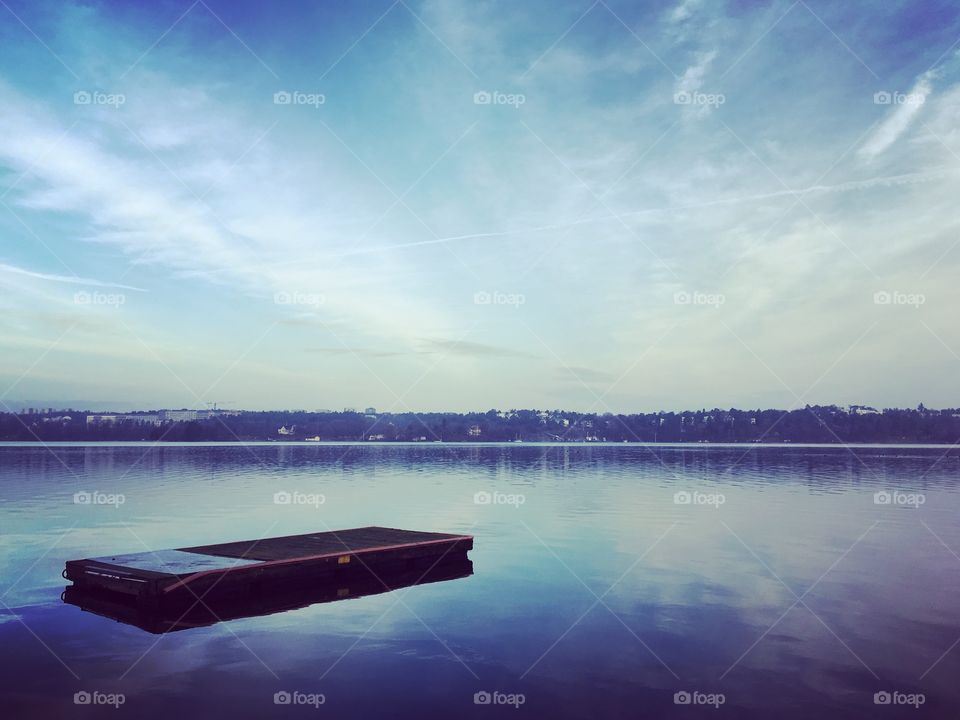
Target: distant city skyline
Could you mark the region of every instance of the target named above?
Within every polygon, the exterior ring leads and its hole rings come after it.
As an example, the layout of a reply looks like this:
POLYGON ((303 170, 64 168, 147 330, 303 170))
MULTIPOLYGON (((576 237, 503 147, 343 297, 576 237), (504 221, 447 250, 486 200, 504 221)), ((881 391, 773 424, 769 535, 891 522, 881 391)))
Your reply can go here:
POLYGON ((690 0, 670 3, 418 0, 282 5, 226 0, 64 3, 4 0, 0 19, 0 412, 27 404, 95 409, 206 408, 211 401, 242 409, 377 407, 382 412, 547 408, 622 413, 701 408, 785 408, 818 404, 960 407, 960 332, 955 317, 960 251, 956 199, 960 194, 960 14, 953 2, 841 4, 812 1, 727 4, 690 0))

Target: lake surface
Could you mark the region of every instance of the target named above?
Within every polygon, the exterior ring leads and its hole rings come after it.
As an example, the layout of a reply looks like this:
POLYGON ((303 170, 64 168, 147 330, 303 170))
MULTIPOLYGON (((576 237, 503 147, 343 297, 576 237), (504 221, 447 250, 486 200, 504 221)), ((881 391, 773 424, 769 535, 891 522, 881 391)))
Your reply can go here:
POLYGON ((571 718, 863 718, 960 716, 960 487, 960 452, 941 447, 803 447, 464 445, 224 445, 0 446, 0 717, 104 717, 571 718), (158 635, 62 603, 64 560, 346 528, 371 525, 473 534, 472 576, 158 635), (276 505, 275 493, 314 499, 276 505), (76 705, 77 692, 91 692, 92 704, 76 705), (291 704, 275 704, 275 693, 290 693, 291 704))

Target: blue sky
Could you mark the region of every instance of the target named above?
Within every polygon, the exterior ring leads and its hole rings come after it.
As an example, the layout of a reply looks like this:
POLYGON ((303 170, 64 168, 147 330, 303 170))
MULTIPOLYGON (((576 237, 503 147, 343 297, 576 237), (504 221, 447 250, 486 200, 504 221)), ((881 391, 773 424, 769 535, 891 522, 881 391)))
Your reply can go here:
POLYGON ((127 406, 203 407, 209 400, 249 408, 481 409, 535 406, 618 412, 705 407, 781 407, 826 402, 935 407, 959 405, 960 337, 955 320, 960 182, 960 8, 948 2, 487 2, 467 1, 54 3, 0 2, 0 386, 2 402, 106 401, 127 406))

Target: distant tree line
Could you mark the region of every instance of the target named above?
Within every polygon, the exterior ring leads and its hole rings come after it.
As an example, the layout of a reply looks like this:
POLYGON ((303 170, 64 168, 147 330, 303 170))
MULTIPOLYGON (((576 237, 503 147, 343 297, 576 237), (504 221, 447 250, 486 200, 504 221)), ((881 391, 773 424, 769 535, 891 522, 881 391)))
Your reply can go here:
POLYGON ((952 443, 960 441, 960 409, 929 410, 921 405, 915 409, 842 408, 837 406, 809 406, 788 411, 723 409, 632 414, 600 414, 559 411, 518 410, 477 413, 388 413, 275 411, 226 413, 195 421, 155 423, 124 419, 114 422, 87 422, 91 413, 79 411, 25 414, 0 413, 0 441, 246 441, 319 439, 323 441, 466 441, 673 442, 952 443))

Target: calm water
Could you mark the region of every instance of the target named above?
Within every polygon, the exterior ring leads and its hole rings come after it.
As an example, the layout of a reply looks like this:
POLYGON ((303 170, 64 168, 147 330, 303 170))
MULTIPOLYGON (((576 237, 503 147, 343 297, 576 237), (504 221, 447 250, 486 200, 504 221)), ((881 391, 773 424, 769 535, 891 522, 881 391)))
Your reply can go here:
POLYGON ((4 717, 402 717, 660 718, 665 717, 960 717, 960 524, 960 454, 941 448, 667 447, 605 446, 267 445, 255 446, 52 446, 0 446, 0 713, 4 717), (369 525, 475 534, 472 576, 158 636, 61 603, 63 561, 69 559, 369 525), (74 692, 122 693, 122 707, 74 705, 74 692), (275 705, 274 694, 283 691, 324 696, 322 705, 275 705), (278 491, 323 497, 323 504, 274 504, 278 491), (77 492, 122 496, 122 504, 75 504, 77 492), (474 704, 477 692, 503 693, 522 706, 474 704), (874 693, 886 691, 923 705, 875 705, 874 693), (696 707, 674 704, 677 692, 695 693, 696 707))

